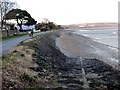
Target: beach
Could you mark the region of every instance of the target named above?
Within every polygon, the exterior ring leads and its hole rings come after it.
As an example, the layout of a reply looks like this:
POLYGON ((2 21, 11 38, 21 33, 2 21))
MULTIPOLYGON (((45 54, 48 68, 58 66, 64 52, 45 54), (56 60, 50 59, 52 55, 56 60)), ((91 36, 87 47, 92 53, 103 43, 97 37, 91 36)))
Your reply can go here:
MULTIPOLYGON (((81 35, 77 35, 70 30, 58 30, 60 31, 56 31, 49 33, 48 33, 41 37, 34 40, 27 41, 27 44, 24 43, 23 46, 25 51, 29 48, 30 50, 33 43, 34 47, 31 53, 24 54, 24 57, 22 58, 24 62, 19 68, 24 69, 24 67, 26 67, 27 71, 27 72, 24 70, 24 73, 29 74, 33 79, 30 83, 26 81, 26 83, 19 79, 17 75, 19 75, 20 71, 15 73, 19 73, 19 74, 11 74, 10 72, 13 68, 6 68, 9 66, 10 67, 10 65, 15 66, 19 65, 19 63, 23 61, 21 60, 17 60, 10 64, 9 62, 9 65, 5 64, 3 67, 3 72, 4 76, 3 78, 4 88, 6 87, 6 83, 7 83, 7 88, 11 87, 14 88, 20 88, 29 87, 43 89, 51 89, 80 90, 90 89, 93 90, 107 90, 114 89, 118 90, 120 83, 120 81, 118 77, 120 77, 120 73, 118 65, 118 55, 116 51, 112 49, 108 46, 95 41, 90 38, 81 35), (31 56, 28 60, 26 55, 31 56), (28 66, 23 66, 27 64, 24 64, 27 63, 29 62, 28 66), (34 72, 34 75, 29 73, 28 72, 34 72), (8 84, 8 81, 13 84, 8 84), (13 79, 13 81, 10 80, 13 79)), ((18 53, 16 52, 14 51, 14 53, 18 53)), ((17 72, 17 68, 16 66, 16 70, 17 72)))
POLYGON ((72 31, 68 31, 63 33, 62 34, 59 39, 60 40, 56 40, 58 41, 56 42, 60 44, 57 44, 60 49, 63 53, 69 57, 73 58, 71 57, 75 57, 74 58, 80 57, 84 59, 85 58, 95 58, 101 60, 114 67, 118 67, 118 50, 115 49, 111 46, 106 45, 95 41, 92 39, 88 37, 83 36, 79 34, 74 33, 74 31, 70 30, 72 31))

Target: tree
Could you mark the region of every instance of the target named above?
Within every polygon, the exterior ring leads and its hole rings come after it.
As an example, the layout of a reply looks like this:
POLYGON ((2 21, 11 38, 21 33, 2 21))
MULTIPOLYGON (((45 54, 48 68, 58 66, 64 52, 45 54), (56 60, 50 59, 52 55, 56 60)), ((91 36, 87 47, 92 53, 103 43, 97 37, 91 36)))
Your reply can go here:
POLYGON ((3 28, 3 23, 5 26, 5 30, 7 31, 7 35, 9 35, 8 32, 8 30, 6 30, 6 13, 7 13, 12 9, 16 7, 17 7, 17 6, 16 2, 15 2, 8 0, 0 0, 0 11, 1 25, 1 31, 3 28))
POLYGON ((49 20, 47 18, 43 18, 42 23, 49 23, 49 20))
POLYGON ((24 31, 22 29, 23 22, 25 26, 26 25, 29 25, 27 26, 32 25, 33 25, 37 23, 26 10, 17 9, 13 9, 9 11, 6 15, 6 20, 12 19, 16 19, 17 23, 20 27, 20 31, 24 31))
MULTIPOLYGON (((52 30, 59 29, 58 27, 59 26, 54 23, 54 22, 49 21, 49 22, 46 23, 46 22, 39 23, 36 25, 36 29, 40 29, 42 31, 52 30)), ((47 21, 48 21, 48 20, 47 19, 47 21)))
POLYGON ((49 29, 56 29, 56 26, 53 22, 49 22, 47 25, 49 29))

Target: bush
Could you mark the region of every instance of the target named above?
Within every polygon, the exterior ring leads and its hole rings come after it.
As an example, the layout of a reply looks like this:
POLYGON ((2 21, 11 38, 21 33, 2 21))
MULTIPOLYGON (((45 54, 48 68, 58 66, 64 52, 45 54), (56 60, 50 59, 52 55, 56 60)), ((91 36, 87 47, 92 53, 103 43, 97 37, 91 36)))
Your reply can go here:
POLYGON ((34 79, 27 74, 25 73, 21 75, 20 78, 22 81, 26 81, 30 82, 34 79))

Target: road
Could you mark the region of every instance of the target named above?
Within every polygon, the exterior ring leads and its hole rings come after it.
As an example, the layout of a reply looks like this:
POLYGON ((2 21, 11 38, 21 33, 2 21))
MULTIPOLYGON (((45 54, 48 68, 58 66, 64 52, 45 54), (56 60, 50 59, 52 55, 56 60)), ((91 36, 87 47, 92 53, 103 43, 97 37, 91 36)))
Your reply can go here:
MULTIPOLYGON (((15 46, 22 41, 26 39, 32 38, 27 35, 25 36, 23 36, 16 38, 8 40, 7 40, 0 42, 0 56, 4 55, 8 50, 15 46)), ((44 34, 49 32, 41 32, 39 33, 35 33, 34 36, 38 35, 39 34, 44 34)))

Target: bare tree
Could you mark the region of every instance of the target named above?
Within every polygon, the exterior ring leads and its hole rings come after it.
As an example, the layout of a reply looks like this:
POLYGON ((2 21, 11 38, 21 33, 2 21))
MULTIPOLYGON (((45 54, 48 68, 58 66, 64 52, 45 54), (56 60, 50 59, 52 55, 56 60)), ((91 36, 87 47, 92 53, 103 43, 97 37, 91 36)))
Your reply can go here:
POLYGON ((6 28, 6 15, 5 17, 6 13, 7 13, 12 9, 16 7, 17 5, 15 1, 5 0, 0 0, 0 11, 1 25, 1 31, 3 28, 3 22, 5 26, 5 30, 7 31, 7 36, 8 34, 9 36, 8 31, 6 28))

